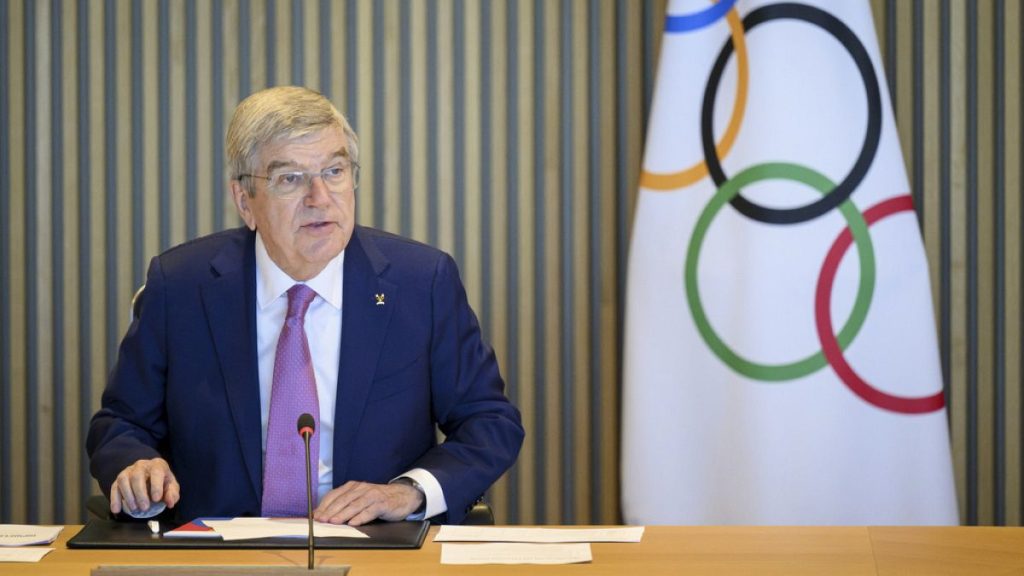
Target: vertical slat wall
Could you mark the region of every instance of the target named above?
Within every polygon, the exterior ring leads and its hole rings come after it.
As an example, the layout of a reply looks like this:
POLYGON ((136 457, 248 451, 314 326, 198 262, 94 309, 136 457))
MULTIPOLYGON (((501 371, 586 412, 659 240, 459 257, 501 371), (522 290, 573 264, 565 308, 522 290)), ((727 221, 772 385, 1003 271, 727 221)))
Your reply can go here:
MULTIPOLYGON (((86 496, 94 491, 83 452, 84 432, 127 321, 127 304, 151 256, 190 237, 238 224, 225 193, 222 132, 238 100, 267 85, 300 83, 323 91, 349 116, 362 138, 365 162, 357 219, 417 238, 451 251, 461 265, 470 297, 498 354, 513 398, 522 410, 529 435, 519 462, 491 493, 499 521, 533 523, 615 522, 618 518, 618 431, 621 311, 629 228, 664 10, 663 0, 0 0, 0 522, 78 522, 86 496)), ((968 523, 1020 525, 1023 517, 1022 301, 1021 88, 1024 11, 1016 0, 870 0, 931 267, 963 520, 968 523)))
POLYGON ((1024 204, 1022 200, 1022 157, 1024 48, 1019 34, 1024 27, 1022 3, 1016 0, 871 0, 905 158, 919 212, 930 265, 947 394, 962 522, 969 524, 1021 525, 1024 520, 1023 444, 1021 423, 1024 418, 1022 351, 1022 272, 1024 204))
POLYGON ((617 521, 619 336, 625 248, 642 147, 646 110, 664 7, 662 2, 559 0, 0 0, 0 522, 79 522, 86 497, 97 489, 88 474, 82 443, 128 318, 128 303, 152 255, 187 239, 238 224, 224 181, 223 136, 231 112, 243 97, 268 85, 299 83, 323 91, 348 115, 361 137, 364 162, 357 220, 435 244, 456 256, 483 328, 496 349, 513 398, 522 408, 529 434, 519 463, 491 492, 499 521, 536 523, 617 521))

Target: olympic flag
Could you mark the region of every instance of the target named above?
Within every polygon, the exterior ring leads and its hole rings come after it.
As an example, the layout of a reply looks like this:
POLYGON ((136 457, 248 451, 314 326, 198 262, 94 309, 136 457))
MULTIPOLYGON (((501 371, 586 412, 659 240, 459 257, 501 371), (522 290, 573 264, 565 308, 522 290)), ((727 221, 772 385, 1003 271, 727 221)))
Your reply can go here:
POLYGON ((623 405, 622 508, 628 523, 652 524, 956 524, 958 515, 927 265, 886 88, 868 1, 809 1, 805 3, 672 0, 668 7, 631 243, 627 293, 623 405))

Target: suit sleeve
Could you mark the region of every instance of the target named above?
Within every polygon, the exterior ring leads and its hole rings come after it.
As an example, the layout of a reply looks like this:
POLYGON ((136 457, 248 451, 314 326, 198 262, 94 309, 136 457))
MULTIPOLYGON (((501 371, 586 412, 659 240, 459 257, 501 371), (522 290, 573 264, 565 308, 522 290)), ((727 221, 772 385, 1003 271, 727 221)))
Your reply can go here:
POLYGON ((87 437, 86 446, 90 461, 90 470, 105 494, 109 497, 112 483, 123 469, 140 459, 149 459, 162 456, 161 449, 167 434, 166 412, 164 402, 167 370, 165 329, 166 325, 165 294, 166 288, 158 258, 154 258, 150 263, 140 316, 133 320, 120 346, 117 359, 103 394, 101 408, 92 418, 87 437))
POLYGON ((431 472, 441 484, 448 507, 447 522, 460 523, 469 509, 484 493, 516 460, 524 438, 519 411, 513 406, 504 393, 504 385, 493 350, 483 341, 477 319, 470 307, 454 261, 447 255, 443 255, 436 269, 432 292, 431 381, 432 410, 446 441, 428 452, 417 464, 431 472))

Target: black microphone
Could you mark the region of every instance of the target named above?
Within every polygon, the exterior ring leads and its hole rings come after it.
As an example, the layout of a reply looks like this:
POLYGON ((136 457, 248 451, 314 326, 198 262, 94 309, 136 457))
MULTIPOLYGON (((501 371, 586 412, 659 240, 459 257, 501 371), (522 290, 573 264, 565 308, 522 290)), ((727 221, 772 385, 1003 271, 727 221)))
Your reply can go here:
POLYGON ((307 516, 308 518, 308 569, 313 571, 314 565, 314 537, 313 516, 312 475, 311 470, 310 447, 310 442, 315 430, 316 425, 313 416, 308 413, 304 413, 299 416, 297 423, 298 432, 304 440, 306 459, 307 516))

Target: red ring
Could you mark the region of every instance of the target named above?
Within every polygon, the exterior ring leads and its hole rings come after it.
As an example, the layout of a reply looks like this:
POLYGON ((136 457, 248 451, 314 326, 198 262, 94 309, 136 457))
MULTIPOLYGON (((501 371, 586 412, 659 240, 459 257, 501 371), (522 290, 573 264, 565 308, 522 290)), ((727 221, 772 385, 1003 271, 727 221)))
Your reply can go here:
MULTIPOLYGON (((855 372, 846 360, 833 331, 830 311, 831 293, 837 271, 843 256, 852 243, 852 235, 849 228, 845 228, 832 245, 823 264, 816 288, 815 311, 816 327, 825 357, 840 378, 855 394, 871 404, 890 411, 909 414, 920 414, 941 410, 945 404, 942 390, 932 395, 921 397, 906 397, 889 394, 870 385, 855 372)), ((882 201, 863 213, 868 227, 887 216, 901 212, 913 210, 912 196, 906 195, 882 201)))

